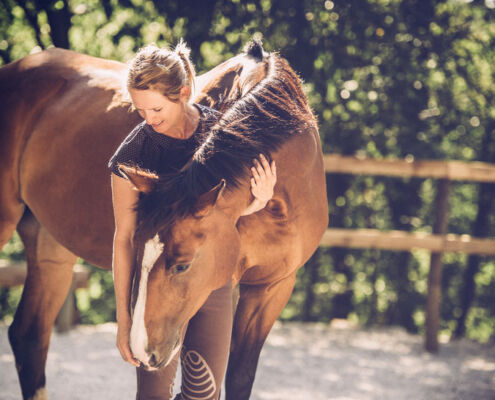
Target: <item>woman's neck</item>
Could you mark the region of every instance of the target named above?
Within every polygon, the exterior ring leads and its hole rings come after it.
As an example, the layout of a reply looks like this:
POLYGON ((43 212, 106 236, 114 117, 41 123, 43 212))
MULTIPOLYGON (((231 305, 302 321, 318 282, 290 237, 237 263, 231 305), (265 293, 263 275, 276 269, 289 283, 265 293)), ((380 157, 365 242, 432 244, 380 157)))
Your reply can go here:
POLYGON ((189 138, 193 135, 197 128, 199 123, 200 115, 198 109, 193 104, 189 103, 185 103, 182 115, 177 125, 173 127, 168 131, 163 133, 165 135, 176 139, 180 139, 184 140, 189 138))

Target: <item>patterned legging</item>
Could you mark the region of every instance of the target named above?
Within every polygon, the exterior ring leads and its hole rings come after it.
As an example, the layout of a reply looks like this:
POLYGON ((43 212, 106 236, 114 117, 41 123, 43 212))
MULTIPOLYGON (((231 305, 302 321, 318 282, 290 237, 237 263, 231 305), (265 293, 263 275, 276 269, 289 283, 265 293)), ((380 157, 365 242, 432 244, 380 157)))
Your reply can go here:
MULTIPOLYGON (((175 399, 182 400, 215 400, 219 398, 221 384, 225 373, 229 353, 232 328, 232 285, 230 281, 227 285, 211 293, 205 303, 195 316, 190 321, 186 333, 180 357, 182 372, 181 393, 177 395, 175 399)), ((179 354, 166 367, 156 371, 147 371, 142 368, 137 368, 137 393, 136 400, 168 400, 172 398, 173 386, 179 359, 179 354)))

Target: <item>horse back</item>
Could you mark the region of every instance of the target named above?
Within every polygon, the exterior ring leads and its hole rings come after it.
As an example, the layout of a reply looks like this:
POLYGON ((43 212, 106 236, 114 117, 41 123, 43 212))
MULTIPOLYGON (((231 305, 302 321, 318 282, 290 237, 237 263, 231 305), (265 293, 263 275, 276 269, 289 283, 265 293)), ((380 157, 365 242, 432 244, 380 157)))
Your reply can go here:
POLYGON ((110 267, 111 242, 113 227, 109 179, 110 175, 106 163, 121 141, 139 121, 137 114, 129 112, 129 108, 123 97, 123 83, 126 68, 124 64, 80 54, 62 49, 52 49, 25 57, 0 69, 0 156, 3 162, 2 169, 3 181, 15 181, 15 186, 8 188, 17 192, 17 198, 28 206, 35 216, 60 243, 73 252, 99 265, 110 267), (82 231, 74 234, 74 227, 82 231))
POLYGON ((54 48, 45 51, 30 55, 6 65, 0 68, 0 157, 3 162, 3 170, 7 169, 11 173, 18 168, 23 149, 34 131, 38 121, 49 107, 56 103, 64 91, 72 90, 77 82, 83 83, 90 70, 98 70, 109 75, 114 74, 113 79, 107 79, 107 83, 114 87, 119 83, 119 77, 126 68, 123 64, 91 57, 67 50, 54 48))
POLYGON ((124 64, 113 61, 105 60, 62 49, 54 48, 45 51, 30 55, 0 68, 0 117, 4 123, 17 127, 16 132, 21 132, 23 126, 31 126, 36 119, 46 106, 50 105, 55 99, 57 94, 66 89, 73 83, 78 81, 82 82, 85 77, 90 81, 92 72, 99 71, 100 75, 105 74, 114 79, 105 79, 110 88, 119 89, 115 86, 120 84, 125 68, 124 64))

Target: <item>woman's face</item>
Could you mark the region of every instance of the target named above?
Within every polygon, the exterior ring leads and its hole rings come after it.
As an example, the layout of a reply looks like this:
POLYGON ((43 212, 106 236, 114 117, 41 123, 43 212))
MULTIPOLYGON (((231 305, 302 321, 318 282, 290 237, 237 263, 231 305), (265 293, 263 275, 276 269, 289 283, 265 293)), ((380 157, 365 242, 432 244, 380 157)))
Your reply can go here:
POLYGON ((151 125, 155 131, 165 134, 170 134, 170 136, 175 136, 173 133, 177 128, 181 133, 184 129, 184 115, 185 109, 184 105, 185 97, 182 92, 185 90, 181 90, 181 96, 178 102, 174 102, 169 99, 156 90, 150 89, 143 90, 133 89, 128 89, 134 106, 140 115, 145 119, 147 124, 151 125))

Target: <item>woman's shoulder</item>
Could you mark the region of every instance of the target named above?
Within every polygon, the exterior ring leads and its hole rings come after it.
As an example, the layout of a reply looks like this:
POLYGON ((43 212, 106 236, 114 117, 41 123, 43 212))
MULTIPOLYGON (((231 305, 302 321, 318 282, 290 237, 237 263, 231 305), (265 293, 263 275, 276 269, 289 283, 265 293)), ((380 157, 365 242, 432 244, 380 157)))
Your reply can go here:
POLYGON ((119 176, 122 176, 118 168, 118 164, 130 164, 128 163, 136 164, 138 161, 146 134, 147 127, 145 121, 140 123, 126 136, 108 162, 108 168, 114 173, 119 176))

